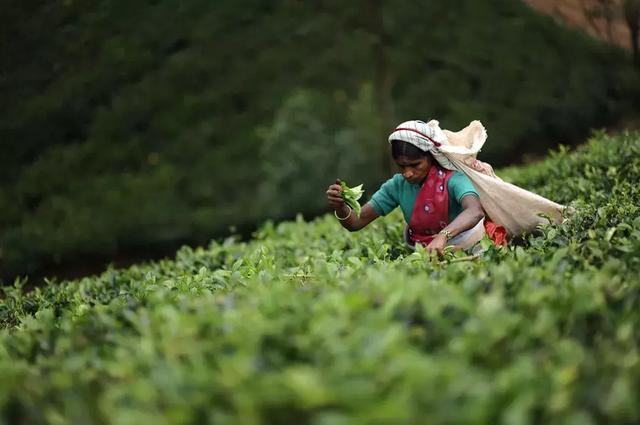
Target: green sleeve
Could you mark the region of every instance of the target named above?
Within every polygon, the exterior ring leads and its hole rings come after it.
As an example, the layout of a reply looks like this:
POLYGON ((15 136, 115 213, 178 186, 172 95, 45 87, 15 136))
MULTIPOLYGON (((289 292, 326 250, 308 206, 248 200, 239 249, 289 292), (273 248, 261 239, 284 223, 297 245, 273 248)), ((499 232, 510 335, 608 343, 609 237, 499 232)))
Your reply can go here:
POLYGON ((374 193, 369 202, 369 203, 377 214, 381 216, 387 215, 399 205, 399 194, 398 175, 401 179, 403 177, 396 174, 396 175, 383 184, 378 191, 374 193))
POLYGON ((469 178, 461 172, 455 171, 448 181, 448 186, 449 196, 456 200, 457 203, 460 204, 463 197, 470 194, 474 195, 479 198, 479 195, 469 178))

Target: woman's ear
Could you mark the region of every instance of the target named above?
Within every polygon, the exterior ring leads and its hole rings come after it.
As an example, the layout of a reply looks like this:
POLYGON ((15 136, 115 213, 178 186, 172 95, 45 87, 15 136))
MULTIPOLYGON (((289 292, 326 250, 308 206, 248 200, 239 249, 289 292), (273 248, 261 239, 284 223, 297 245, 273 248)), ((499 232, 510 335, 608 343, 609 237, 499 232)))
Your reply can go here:
POLYGON ((432 154, 431 153, 427 153, 426 157, 425 157, 427 161, 428 165, 433 165, 435 162, 435 160, 432 154))

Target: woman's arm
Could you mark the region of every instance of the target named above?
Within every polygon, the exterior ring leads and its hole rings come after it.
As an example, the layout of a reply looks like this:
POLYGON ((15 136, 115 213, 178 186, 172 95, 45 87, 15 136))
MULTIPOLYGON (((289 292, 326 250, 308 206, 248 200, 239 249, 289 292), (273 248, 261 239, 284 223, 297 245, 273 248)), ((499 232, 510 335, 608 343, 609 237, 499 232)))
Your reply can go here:
POLYGON ((326 192, 329 204, 335 212, 336 216, 339 217, 340 224, 346 229, 350 231, 356 231, 361 229, 377 218, 379 216, 369 203, 365 204, 361 209, 361 213, 359 217, 346 205, 341 195, 342 189, 338 180, 335 184, 331 185, 326 192))
MULTIPOLYGON (((463 211, 451 222, 443 229, 450 232, 452 238, 461 233, 474 227, 485 215, 480 202, 476 196, 470 195, 462 197, 461 204, 463 211)), ((436 250, 441 253, 446 245, 447 239, 445 235, 439 233, 426 248, 429 250, 436 250)))
POLYGON ((466 195, 461 200, 461 204, 463 211, 450 223, 444 228, 451 232, 451 237, 454 237, 461 233, 474 227, 479 221, 485 217, 484 211, 478 198, 472 195, 466 195))

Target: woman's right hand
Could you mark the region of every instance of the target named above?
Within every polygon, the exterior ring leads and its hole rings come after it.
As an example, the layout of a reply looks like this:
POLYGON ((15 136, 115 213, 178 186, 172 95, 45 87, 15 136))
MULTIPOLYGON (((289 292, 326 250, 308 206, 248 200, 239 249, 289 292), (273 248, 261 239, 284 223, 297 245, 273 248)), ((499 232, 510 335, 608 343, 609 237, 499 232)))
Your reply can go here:
POLYGON ((359 217, 354 213, 351 208, 347 205, 342 197, 342 191, 341 182, 338 178, 335 183, 329 186, 328 190, 326 191, 328 203, 334 211, 337 219, 344 228, 350 231, 356 231, 366 226, 378 217, 378 214, 369 203, 363 204, 359 217))
POLYGON ((326 192, 328 202, 331 207, 334 211, 342 211, 345 207, 345 203, 342 197, 342 189, 338 178, 335 183, 329 186, 328 190, 326 192))

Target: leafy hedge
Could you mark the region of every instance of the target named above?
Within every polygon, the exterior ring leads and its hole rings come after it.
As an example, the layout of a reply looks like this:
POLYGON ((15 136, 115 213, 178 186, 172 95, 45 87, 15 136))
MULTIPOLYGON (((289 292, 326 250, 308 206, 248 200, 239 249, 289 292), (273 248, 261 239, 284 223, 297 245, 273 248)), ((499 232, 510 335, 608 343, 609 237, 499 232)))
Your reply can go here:
POLYGON ((6 289, 0 305, 0 423, 311 423, 561 423, 565 424, 634 423, 640 420, 640 331, 640 210, 640 132, 613 137, 600 135, 575 153, 562 149, 540 164, 503 171, 504 178, 578 209, 576 214, 560 226, 546 226, 523 245, 500 249, 489 246, 478 261, 460 261, 459 254, 450 254, 443 260, 430 257, 423 251, 407 252, 400 243, 402 224, 399 213, 377 221, 361 232, 346 233, 331 216, 262 226, 252 242, 214 241, 206 248, 182 248, 173 260, 138 265, 126 270, 109 270, 99 276, 51 284, 22 295, 21 283, 6 289))
POLYGON ((35 273, 48 265, 73 262, 77 256, 113 257, 132 247, 157 247, 185 241, 201 244, 232 226, 245 226, 302 212, 308 215, 324 212, 320 194, 332 179, 350 169, 371 187, 385 178, 380 157, 385 147, 380 113, 376 110, 380 62, 388 62, 386 79, 394 83, 387 100, 395 120, 438 118, 446 128, 457 129, 478 118, 489 128, 490 140, 484 152, 494 165, 505 164, 531 153, 541 155, 557 143, 580 143, 593 127, 603 126, 635 108, 640 85, 629 55, 562 27, 516 0, 388 1, 267 2, 256 0, 160 0, 133 2, 123 0, 23 1, 0 0, 4 15, 0 29, 0 88, 4 100, 0 107, 0 278, 35 273), (384 22, 374 26, 368 12, 377 4, 384 22), (333 160, 339 155, 349 167, 338 167, 333 160))

